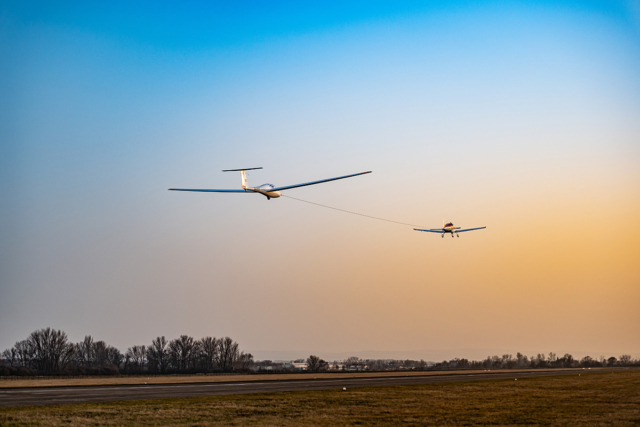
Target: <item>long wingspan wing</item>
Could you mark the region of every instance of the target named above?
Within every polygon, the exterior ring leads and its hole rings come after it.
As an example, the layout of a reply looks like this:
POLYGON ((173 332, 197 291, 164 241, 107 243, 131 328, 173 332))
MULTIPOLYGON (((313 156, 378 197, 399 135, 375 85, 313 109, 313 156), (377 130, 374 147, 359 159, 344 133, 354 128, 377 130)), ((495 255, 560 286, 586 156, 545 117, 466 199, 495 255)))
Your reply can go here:
POLYGON ((316 181, 300 184, 293 185, 274 188, 268 191, 279 191, 306 186, 327 182, 337 180, 343 179, 360 175, 371 173, 371 170, 366 172, 358 173, 345 176, 338 177, 332 178, 316 181))
POLYGON ((467 229, 459 230, 455 230, 455 233, 457 233, 476 230, 483 229, 487 228, 486 227, 482 227, 467 229))
POLYGON ((445 232, 443 230, 429 229, 416 229, 414 228, 415 231, 421 231, 426 232, 439 233, 441 234, 445 232))
POLYGON ((179 191, 200 192, 212 192, 231 193, 254 193, 243 190, 211 189, 185 189, 171 188, 168 190, 175 191, 179 191))

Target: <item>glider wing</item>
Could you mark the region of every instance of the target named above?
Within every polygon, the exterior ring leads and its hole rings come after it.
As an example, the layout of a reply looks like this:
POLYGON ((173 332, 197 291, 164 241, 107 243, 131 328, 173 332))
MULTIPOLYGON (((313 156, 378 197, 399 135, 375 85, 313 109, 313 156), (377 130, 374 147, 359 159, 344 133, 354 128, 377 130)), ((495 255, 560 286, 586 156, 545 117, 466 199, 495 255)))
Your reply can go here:
POLYGON ((171 188, 168 190, 175 191, 179 191, 200 192, 212 192, 231 193, 253 193, 244 190, 224 189, 185 189, 171 188))
POLYGON ((331 181, 343 179, 360 175, 371 173, 371 170, 366 172, 359 173, 338 177, 332 178, 316 181, 305 183, 293 185, 274 188, 268 191, 280 191, 285 190, 317 184, 331 181))

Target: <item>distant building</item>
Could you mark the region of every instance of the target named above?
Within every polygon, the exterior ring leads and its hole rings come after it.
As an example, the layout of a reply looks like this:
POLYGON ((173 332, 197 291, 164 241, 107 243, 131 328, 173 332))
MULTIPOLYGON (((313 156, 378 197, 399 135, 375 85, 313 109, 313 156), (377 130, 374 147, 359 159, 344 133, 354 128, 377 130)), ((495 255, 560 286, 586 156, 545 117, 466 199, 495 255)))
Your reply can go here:
POLYGON ((304 361, 292 361, 291 364, 292 368, 296 370, 307 370, 307 363, 304 361))

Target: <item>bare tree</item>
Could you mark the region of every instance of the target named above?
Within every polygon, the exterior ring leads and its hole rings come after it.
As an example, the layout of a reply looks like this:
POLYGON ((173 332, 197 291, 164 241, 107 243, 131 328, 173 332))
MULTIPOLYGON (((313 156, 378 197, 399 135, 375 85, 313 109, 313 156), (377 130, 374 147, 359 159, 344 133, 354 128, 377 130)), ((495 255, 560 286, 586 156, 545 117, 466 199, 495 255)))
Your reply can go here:
POLYGON ((89 335, 87 335, 82 342, 76 344, 74 350, 74 357, 76 365, 87 368, 91 366, 94 362, 94 343, 93 338, 89 335))
POLYGON ((501 368, 502 366, 502 358, 496 355, 489 357, 490 363, 490 365, 488 366, 495 368, 501 368))
POLYGON ((527 356, 523 355, 522 353, 518 352, 516 356, 516 362, 517 366, 521 368, 527 366, 528 364, 528 360, 527 356))
POLYGON ((96 366, 103 366, 108 360, 108 356, 109 346, 103 341, 96 341, 93 346, 93 359, 94 357, 93 364, 96 366))
POLYGON ((241 369, 245 371, 253 364, 253 355, 249 353, 240 352, 237 362, 240 368, 241 369))
POLYGON ((317 356, 313 355, 310 355, 308 359, 306 360, 307 366, 307 370, 311 372, 318 372, 326 369, 327 365, 327 362, 317 356))
POLYGON ((19 366, 26 367, 33 367, 34 351, 33 347, 28 339, 22 341, 16 342, 14 347, 16 355, 18 359, 19 366))
MULTIPOLYGON (((73 364, 78 367, 86 369, 93 368, 97 368, 106 369, 107 372, 113 373, 117 373, 117 367, 123 362, 123 356, 119 350, 107 344, 103 341, 95 341, 92 337, 88 335, 80 342, 74 345, 74 349, 73 364)), ((132 358, 130 356, 128 365, 131 366, 132 358)))
POLYGON ((567 353, 561 358, 557 360, 562 363, 561 364, 563 368, 564 367, 569 368, 574 366, 575 361, 572 355, 567 353))
POLYGON ((231 369, 238 356, 238 344, 229 337, 225 337, 220 340, 219 344, 218 363, 219 367, 223 370, 227 370, 231 369))
POLYGON ((538 353, 535 359, 532 359, 532 361, 535 360, 535 365, 538 367, 542 367, 546 366, 546 357, 544 354, 540 353, 538 353))
POLYGON ((169 362, 169 351, 167 347, 168 344, 166 339, 163 335, 162 337, 158 337, 152 341, 152 343, 147 349, 147 354, 149 367, 152 371, 164 373, 165 372, 169 362))
POLYGON ((125 355, 126 362, 127 368, 137 370, 144 370, 146 363, 146 348, 143 344, 142 346, 133 346, 128 349, 125 355))
POLYGON ((593 366, 595 361, 594 359, 587 355, 588 356, 586 356, 580 360, 580 366, 587 367, 593 366))
POLYGON ((169 344, 169 351, 171 362, 176 369, 183 370, 191 368, 194 357, 194 339, 186 335, 181 335, 178 339, 172 340, 169 344))
POLYGON ((627 366, 631 364, 631 356, 629 355, 621 355, 619 358, 619 364, 623 366, 627 366))
POLYGON ((201 342, 200 340, 194 340, 192 352, 189 363, 192 369, 202 369, 202 364, 203 354, 201 342))
POLYGON ((33 356, 33 363, 38 371, 47 374, 60 374, 65 370, 73 355, 73 345, 68 342, 67 335, 63 331, 47 328, 32 333, 27 340, 29 351, 33 356))
POLYGON ((122 364, 123 360, 123 356, 121 352, 116 348, 112 346, 108 346, 107 349, 107 363, 109 363, 115 366, 115 367, 119 367, 122 364))
MULTIPOLYGON (((383 370, 388 368, 388 361, 384 360, 367 360, 366 362, 368 366, 369 366, 371 370, 383 370)), ((335 362, 334 365, 334 369, 339 369, 339 367, 335 362)), ((343 362, 343 367, 345 366, 349 367, 344 363, 343 362)), ((426 366, 426 363, 423 364, 426 366)))
POLYGON ((358 367, 364 364, 364 361, 358 357, 354 356, 347 358, 344 363, 345 367, 348 369, 352 366, 358 367))
POLYGON ((505 354, 502 356, 501 367, 504 368, 509 368, 509 369, 513 368, 516 364, 516 360, 514 359, 513 358, 511 354, 505 354))
POLYGON ((18 366, 18 361, 17 352, 15 348, 16 347, 2 351, 2 357, 3 361, 13 367, 18 366))
POLYGON ((219 358, 220 341, 213 337, 204 337, 199 341, 200 355, 204 369, 209 371, 213 369, 219 358))

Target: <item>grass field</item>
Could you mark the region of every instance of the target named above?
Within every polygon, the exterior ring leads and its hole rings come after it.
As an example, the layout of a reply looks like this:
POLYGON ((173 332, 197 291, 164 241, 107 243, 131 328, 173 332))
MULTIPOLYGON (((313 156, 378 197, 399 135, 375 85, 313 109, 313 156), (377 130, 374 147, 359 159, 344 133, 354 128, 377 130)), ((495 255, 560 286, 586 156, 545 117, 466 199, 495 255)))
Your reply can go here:
POLYGON ((0 426, 60 426, 64 425, 95 426, 137 425, 142 426, 174 425, 187 426, 256 425, 262 426, 337 425, 424 425, 428 426, 455 425, 489 425, 496 426, 519 425, 556 425, 560 426, 601 425, 640 426, 640 371, 621 372, 521 379, 394 387, 366 388, 343 391, 334 390, 135 401, 22 408, 0 408, 0 426))
MULTIPOLYGON (((314 378, 325 379, 348 378, 417 376, 432 375, 451 375, 461 373, 489 373, 485 371, 464 370, 466 371, 401 371, 379 372, 337 372, 315 373, 269 374, 239 375, 235 374, 215 375, 171 375, 120 377, 56 378, 48 379, 0 379, 0 388, 41 387, 79 386, 117 385, 152 384, 203 383, 260 381, 277 380, 296 380, 314 378)), ((550 371, 541 369, 535 370, 523 369, 521 370, 493 370, 489 372, 533 372, 550 371)), ((576 368, 569 370, 583 371, 576 368)))

